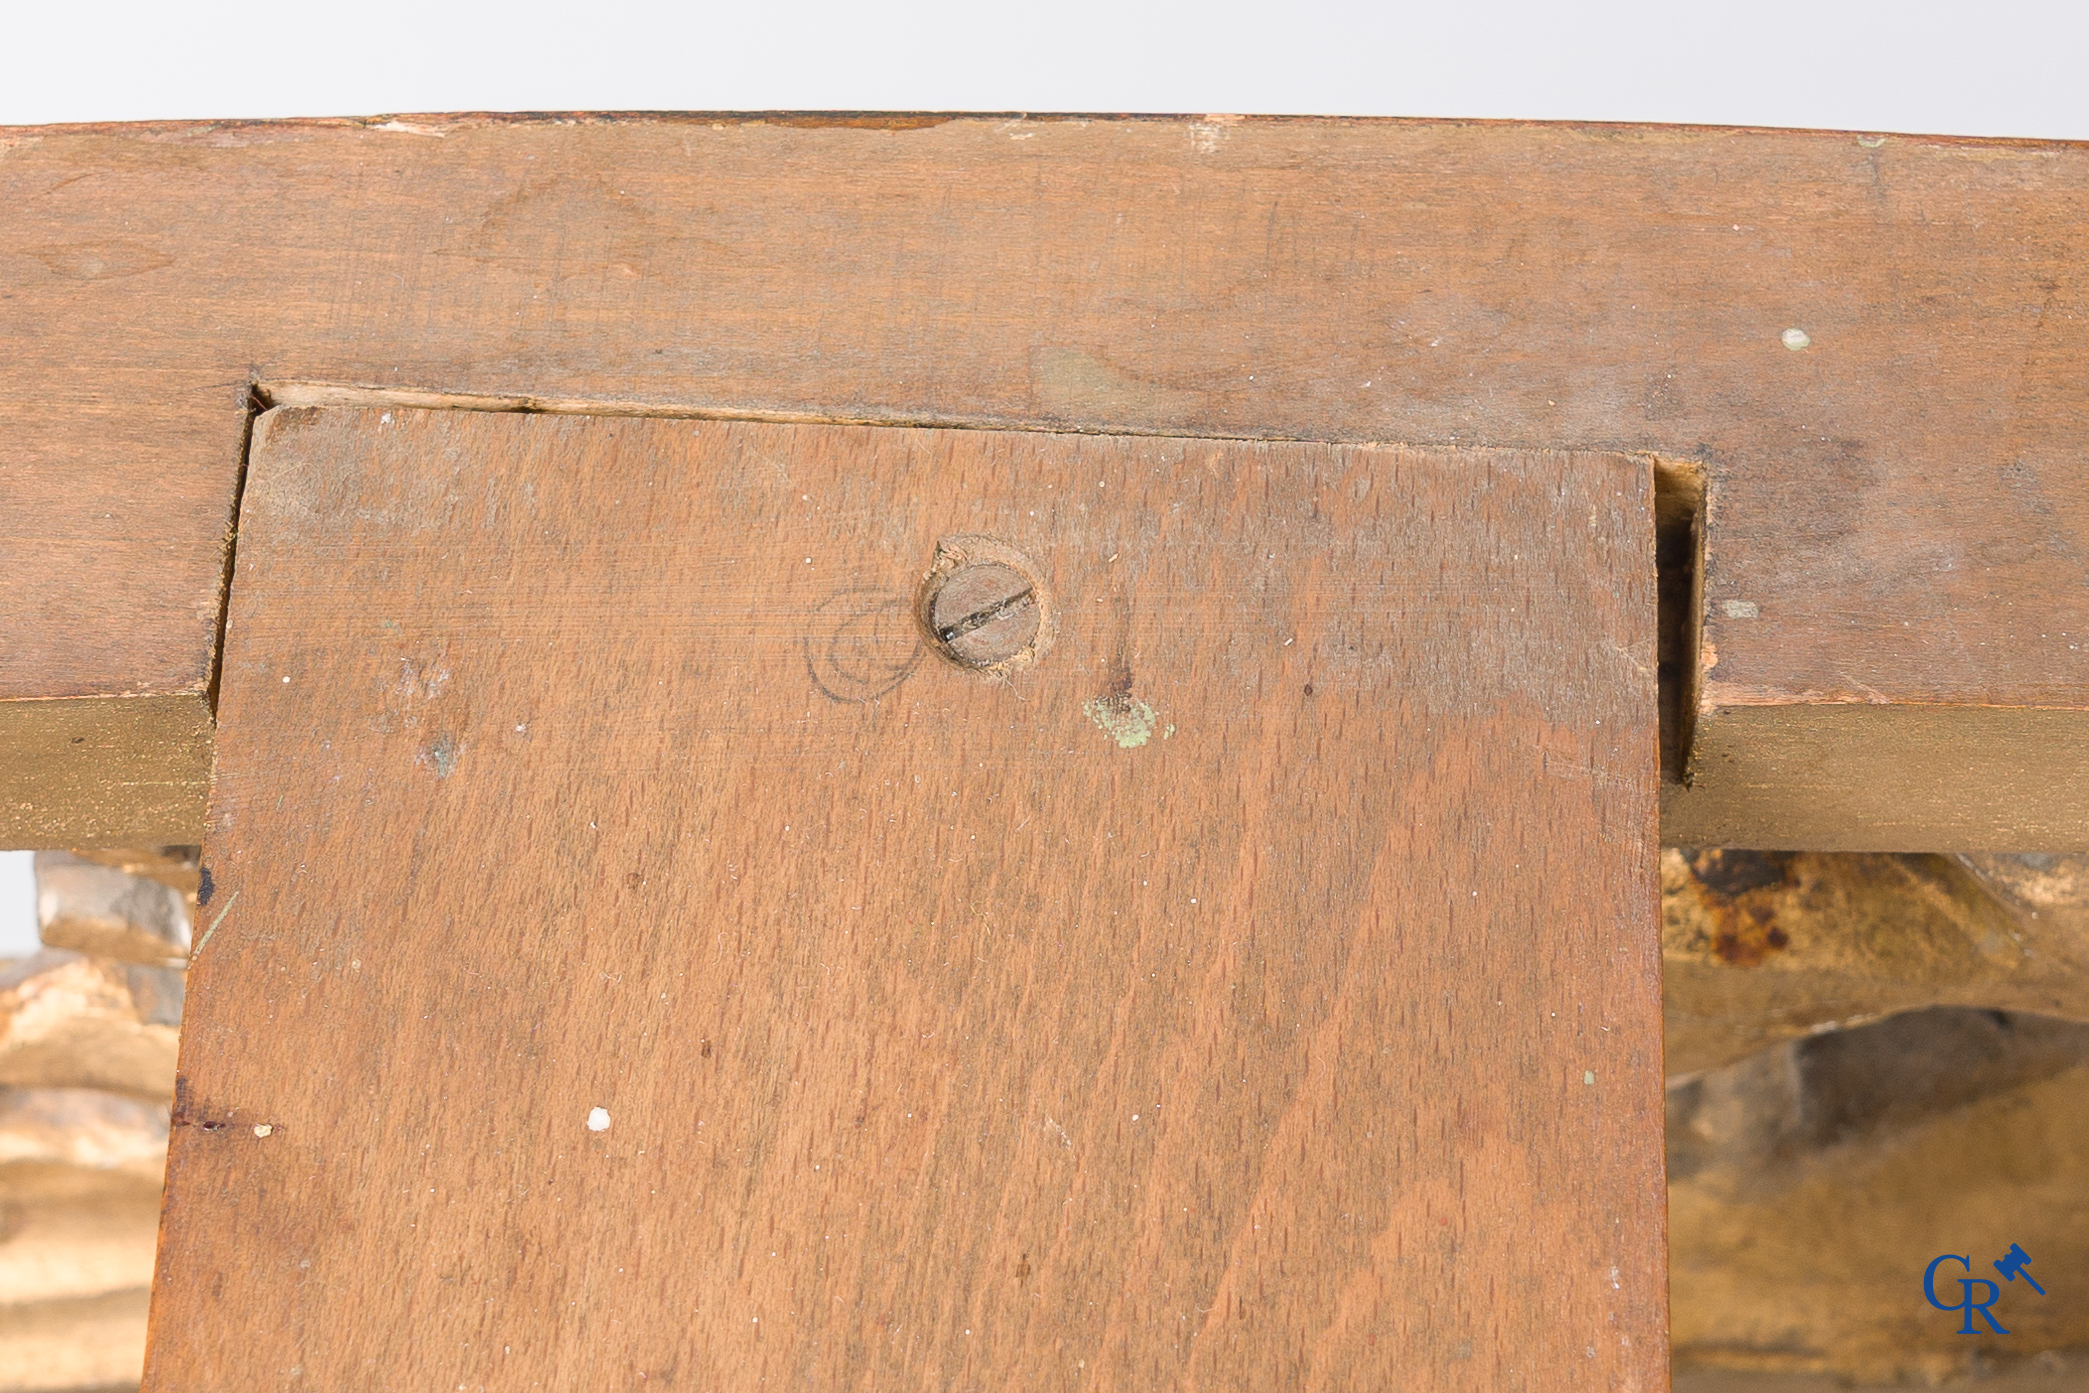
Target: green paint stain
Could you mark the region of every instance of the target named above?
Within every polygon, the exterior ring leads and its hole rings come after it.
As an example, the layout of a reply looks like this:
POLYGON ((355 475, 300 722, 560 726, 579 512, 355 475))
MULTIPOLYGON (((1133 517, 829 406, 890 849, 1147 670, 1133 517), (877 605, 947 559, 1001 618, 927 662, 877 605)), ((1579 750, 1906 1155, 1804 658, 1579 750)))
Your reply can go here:
POLYGON ((1095 724, 1121 748, 1128 749, 1142 746, 1150 741, 1157 718, 1151 705, 1128 695, 1112 695, 1090 699, 1084 703, 1084 711, 1095 724))
POLYGON ((1595 1075, 1593 1071, 1585 1071, 1583 1078, 1584 1084, 1592 1086, 1595 1082, 1595 1075))

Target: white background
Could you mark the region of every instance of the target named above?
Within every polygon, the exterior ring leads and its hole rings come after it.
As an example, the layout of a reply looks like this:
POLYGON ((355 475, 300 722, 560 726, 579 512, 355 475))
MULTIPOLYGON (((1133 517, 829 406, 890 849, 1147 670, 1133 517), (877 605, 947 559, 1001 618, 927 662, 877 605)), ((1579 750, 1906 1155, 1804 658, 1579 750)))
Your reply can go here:
POLYGON ((1819 126, 1865 130, 2089 139, 2089 7, 2080 0, 1841 3, 1836 0, 1641 0, 1486 0, 1149 3, 835 0, 665 4, 423 3, 64 3, 0 0, 0 123, 398 113, 470 109, 927 109, 1355 114, 1819 126))
MULTIPOLYGON (((0 125, 122 120, 390 114, 443 111, 847 109, 1338 114, 1808 126, 1891 132, 2089 139, 2089 3, 1755 1, 1748 3, 1517 2, 1135 3, 876 3, 494 4, 69 4, 0 0, 0 125)), ((0 957, 34 950, 26 854, 0 854, 0 957)))

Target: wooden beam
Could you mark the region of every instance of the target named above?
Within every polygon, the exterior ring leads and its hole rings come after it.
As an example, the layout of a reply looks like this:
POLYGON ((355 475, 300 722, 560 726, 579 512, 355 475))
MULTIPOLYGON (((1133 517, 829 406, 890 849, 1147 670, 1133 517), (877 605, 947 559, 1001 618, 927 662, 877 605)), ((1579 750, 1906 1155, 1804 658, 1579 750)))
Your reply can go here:
POLYGON ((0 702, 0 839, 10 846, 89 847, 198 838, 211 770, 213 725, 206 693, 174 691, 155 695, 57 698, 0 702))
MULTIPOLYGON (((2089 781, 2048 777, 2082 752, 2089 691, 2089 310, 2078 269, 2089 256, 2089 146, 1716 129, 1339 120, 910 118, 879 122, 693 116, 427 119, 53 128, 0 131, 0 330, 15 351, 0 371, 0 594, 0 748, 34 752, 44 698, 127 695, 175 702, 198 732, 252 383, 306 384, 642 411, 1200 435, 1643 451, 1704 465, 1709 483, 1696 779, 1666 799, 1670 839, 1855 848, 2089 846, 2089 781)), ((134 707, 105 703, 88 744, 108 757, 80 781, 55 766, 9 794, 6 839, 47 842, 126 819, 78 790, 129 780, 190 792, 130 818, 125 837, 194 838, 205 745, 140 738, 134 707)))
POLYGON ((208 860, 215 882, 193 964, 145 1387, 775 1387, 1656 1389, 1666 1387, 1651 468, 1626 456, 406 411, 272 411, 258 426, 230 619, 208 860), (1009 568, 1031 606, 981 673, 931 653, 913 616, 924 575, 957 555, 1009 568))

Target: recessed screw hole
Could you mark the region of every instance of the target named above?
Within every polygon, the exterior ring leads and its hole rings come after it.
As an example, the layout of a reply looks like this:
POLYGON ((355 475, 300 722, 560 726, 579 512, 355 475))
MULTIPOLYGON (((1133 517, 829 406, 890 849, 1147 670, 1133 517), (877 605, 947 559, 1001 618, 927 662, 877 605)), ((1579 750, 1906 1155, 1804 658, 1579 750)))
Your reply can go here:
POLYGON ((1034 657, 1047 617, 1046 604, 1029 569, 1007 547, 972 538, 963 552, 946 543, 928 576, 921 616, 941 652, 962 666, 986 671, 1034 657))

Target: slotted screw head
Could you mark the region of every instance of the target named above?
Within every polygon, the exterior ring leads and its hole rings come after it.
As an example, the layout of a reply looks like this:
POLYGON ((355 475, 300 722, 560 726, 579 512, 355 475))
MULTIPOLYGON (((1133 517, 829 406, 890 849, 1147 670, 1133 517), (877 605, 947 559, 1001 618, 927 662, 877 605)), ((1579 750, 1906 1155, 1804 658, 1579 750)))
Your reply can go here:
POLYGON ((1039 613, 1032 581, 1013 568, 997 562, 976 562, 957 566, 937 589, 931 608, 931 620, 936 637, 950 655, 966 665, 985 668, 1008 660, 1026 650, 1038 632, 1039 613))
POLYGON ((1054 628, 1052 602, 1043 585, 1038 568, 1026 556, 994 538, 970 535, 945 537, 938 544, 935 559, 925 575, 917 613, 936 649, 951 661, 966 668, 996 673, 1029 665, 1049 645, 1054 628))

